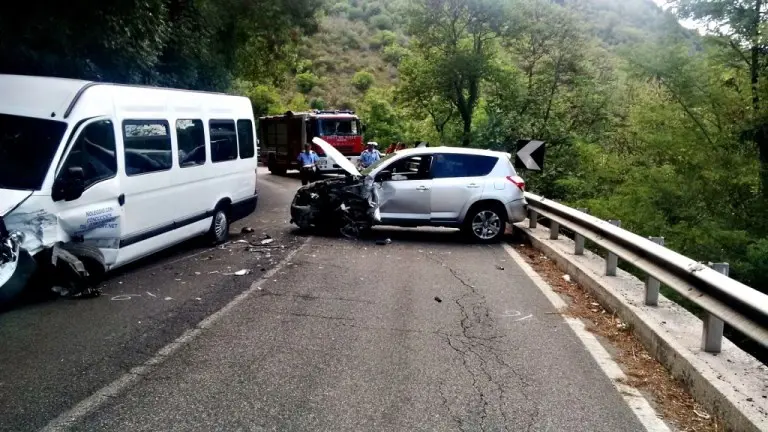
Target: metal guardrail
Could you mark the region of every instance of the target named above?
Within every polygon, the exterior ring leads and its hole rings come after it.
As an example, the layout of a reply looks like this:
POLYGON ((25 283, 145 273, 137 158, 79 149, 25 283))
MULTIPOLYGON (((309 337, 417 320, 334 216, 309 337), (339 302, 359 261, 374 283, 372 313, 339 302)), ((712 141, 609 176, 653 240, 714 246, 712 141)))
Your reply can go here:
POLYGON ((608 251, 606 258, 606 276, 616 276, 617 258, 625 260, 648 275, 645 291, 645 305, 658 306, 659 284, 663 283, 704 310, 701 350, 714 353, 721 352, 724 322, 764 347, 768 348, 768 296, 727 276, 728 264, 713 264, 711 268, 664 247, 662 238, 644 238, 619 227, 619 221, 605 221, 589 215, 584 211, 577 210, 531 193, 525 193, 530 213, 529 218, 530 228, 536 228, 538 214, 550 220, 550 239, 557 239, 562 225, 575 233, 575 255, 583 254, 585 238, 608 251))

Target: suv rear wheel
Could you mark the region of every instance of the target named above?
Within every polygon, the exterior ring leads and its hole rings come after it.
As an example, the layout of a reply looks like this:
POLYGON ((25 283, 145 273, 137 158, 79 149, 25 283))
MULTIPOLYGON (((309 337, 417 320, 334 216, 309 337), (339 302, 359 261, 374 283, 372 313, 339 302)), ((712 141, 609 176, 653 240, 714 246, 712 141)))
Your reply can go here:
POLYGON ((487 205, 485 206, 479 206, 471 210, 465 220, 465 224, 464 231, 473 241, 486 244, 499 242, 505 233, 506 227, 506 216, 499 205, 487 205))

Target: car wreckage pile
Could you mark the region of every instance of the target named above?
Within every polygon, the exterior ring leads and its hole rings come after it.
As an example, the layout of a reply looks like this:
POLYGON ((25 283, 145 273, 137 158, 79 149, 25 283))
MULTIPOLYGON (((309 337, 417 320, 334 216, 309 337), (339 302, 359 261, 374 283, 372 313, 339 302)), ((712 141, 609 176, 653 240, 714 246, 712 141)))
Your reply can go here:
POLYGON ((338 232, 347 237, 356 238, 368 231, 375 223, 380 221, 379 205, 380 201, 377 185, 372 177, 362 175, 352 163, 328 143, 319 138, 314 138, 313 142, 323 149, 326 155, 330 158, 346 172, 345 176, 317 181, 302 187, 298 190, 291 205, 291 222, 303 229, 316 229, 327 233, 338 232))

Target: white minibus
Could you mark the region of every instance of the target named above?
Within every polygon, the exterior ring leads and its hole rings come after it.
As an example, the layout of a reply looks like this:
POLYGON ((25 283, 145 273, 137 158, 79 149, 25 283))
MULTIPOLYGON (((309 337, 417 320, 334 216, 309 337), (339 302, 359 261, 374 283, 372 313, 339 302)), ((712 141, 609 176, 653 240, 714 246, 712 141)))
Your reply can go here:
POLYGON ((214 244, 226 241, 230 223, 255 211, 257 200, 257 163, 254 115, 248 98, 223 94, 93 82, 56 78, 0 74, 0 303, 11 299, 25 286, 36 267, 51 266, 43 272, 65 280, 53 281, 70 293, 79 291, 76 284, 195 236, 207 235, 214 244))

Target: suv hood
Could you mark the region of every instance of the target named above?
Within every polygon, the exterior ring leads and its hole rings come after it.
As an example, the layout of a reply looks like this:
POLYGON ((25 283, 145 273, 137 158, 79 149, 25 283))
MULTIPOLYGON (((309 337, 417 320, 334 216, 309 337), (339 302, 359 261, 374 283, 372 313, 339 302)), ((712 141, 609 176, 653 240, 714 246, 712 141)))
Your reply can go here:
POLYGON ((20 204, 30 196, 33 195, 31 191, 4 189, 0 189, 0 217, 5 216, 9 212, 20 204))
POLYGON ((329 143, 318 137, 314 137, 312 142, 320 147, 326 155, 326 156, 330 158, 345 171, 354 176, 361 176, 361 174, 354 165, 354 164, 345 157, 334 147, 329 143))

